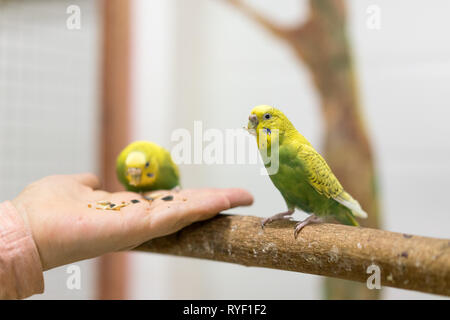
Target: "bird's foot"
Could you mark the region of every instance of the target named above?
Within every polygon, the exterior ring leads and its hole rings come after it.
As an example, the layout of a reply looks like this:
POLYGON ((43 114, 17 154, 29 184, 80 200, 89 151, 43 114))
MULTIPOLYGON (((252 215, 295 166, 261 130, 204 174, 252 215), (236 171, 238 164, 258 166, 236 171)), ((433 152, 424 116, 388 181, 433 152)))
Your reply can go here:
POLYGON ((288 211, 282 212, 272 216, 265 219, 261 222, 261 226, 263 229, 265 225, 274 221, 284 219, 293 214, 295 210, 293 209, 289 209, 288 211))
POLYGON ((181 186, 177 185, 179 186, 175 186, 175 187, 170 190, 175 193, 179 193, 181 190, 181 186))
POLYGON ((294 230, 294 236, 296 240, 297 238, 297 237, 300 231, 307 225, 313 223, 319 223, 323 221, 318 217, 313 214, 304 220, 297 223, 294 230))

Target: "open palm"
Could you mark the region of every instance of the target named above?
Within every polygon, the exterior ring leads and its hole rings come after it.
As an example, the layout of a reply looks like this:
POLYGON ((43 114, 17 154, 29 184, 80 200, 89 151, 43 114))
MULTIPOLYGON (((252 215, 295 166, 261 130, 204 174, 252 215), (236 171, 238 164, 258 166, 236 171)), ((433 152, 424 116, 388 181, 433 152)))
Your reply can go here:
POLYGON ((140 194, 129 192, 110 193, 98 189, 100 185, 98 178, 92 174, 78 174, 76 175, 63 175, 47 177, 31 184, 16 198, 12 201, 30 228, 39 252, 43 268, 45 270, 76 261, 94 257, 109 252, 130 249, 148 240, 175 232, 196 221, 207 219, 226 209, 251 204, 254 198, 246 191, 241 189, 191 189, 174 192, 164 191, 174 196, 172 201, 164 201, 160 197, 153 201, 146 201, 140 194), (135 200, 140 200, 119 210, 95 210, 95 202, 105 200, 118 204, 135 200))

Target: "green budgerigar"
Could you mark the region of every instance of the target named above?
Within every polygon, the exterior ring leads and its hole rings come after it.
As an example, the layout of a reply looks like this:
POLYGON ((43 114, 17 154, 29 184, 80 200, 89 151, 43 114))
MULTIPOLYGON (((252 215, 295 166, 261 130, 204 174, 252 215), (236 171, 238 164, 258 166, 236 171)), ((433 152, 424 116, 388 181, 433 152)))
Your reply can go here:
POLYGON ((116 171, 119 181, 125 186, 127 190, 137 192, 143 192, 163 189, 167 190, 179 187, 179 170, 177 166, 173 161, 170 154, 167 150, 152 142, 144 141, 137 141, 128 145, 120 154, 117 159, 116 166, 116 171))
MULTIPOLYGON (((270 106, 260 105, 253 109, 249 117, 248 128, 249 132, 256 135, 258 146, 261 154, 273 156, 272 152, 277 152, 274 147, 278 145, 278 166, 277 171, 269 174, 270 178, 282 195, 289 209, 266 219, 262 222, 263 226, 270 222, 288 217, 293 214, 296 208, 311 214, 308 218, 298 223, 295 228, 294 234, 295 238, 303 227, 312 222, 321 221, 321 217, 332 216, 342 223, 355 226, 359 225, 354 217, 366 218, 367 214, 362 209, 359 203, 345 191, 323 158, 312 146, 305 137, 300 134, 286 116, 280 111, 270 106)), ((272 164, 268 163, 266 169, 272 164)))

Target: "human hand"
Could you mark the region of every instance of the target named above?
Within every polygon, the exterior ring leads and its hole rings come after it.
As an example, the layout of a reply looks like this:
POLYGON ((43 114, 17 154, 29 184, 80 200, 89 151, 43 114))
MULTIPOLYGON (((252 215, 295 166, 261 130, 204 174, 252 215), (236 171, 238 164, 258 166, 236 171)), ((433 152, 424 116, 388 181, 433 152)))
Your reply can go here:
POLYGON ((109 193, 98 189, 100 184, 98 178, 91 174, 49 176, 27 186, 12 202, 29 227, 39 252, 43 268, 45 270, 73 262, 98 256, 108 252, 131 249, 148 240, 175 232, 196 221, 209 219, 221 211, 234 207, 252 204, 253 198, 247 191, 240 189, 199 189, 183 190, 177 193, 172 193, 174 199, 169 202, 158 199, 151 202, 146 201, 138 193, 126 192, 109 193), (96 201, 105 200, 118 204, 124 201, 128 202, 135 199, 141 202, 124 207, 120 211, 108 210, 95 210, 96 201), (93 204, 90 209, 87 204, 93 204))

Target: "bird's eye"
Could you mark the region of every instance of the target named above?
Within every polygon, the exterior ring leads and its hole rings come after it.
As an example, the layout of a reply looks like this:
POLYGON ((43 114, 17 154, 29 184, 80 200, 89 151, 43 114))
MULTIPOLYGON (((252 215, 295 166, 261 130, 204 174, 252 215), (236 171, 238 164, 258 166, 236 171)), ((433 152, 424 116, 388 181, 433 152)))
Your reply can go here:
POLYGON ((150 164, 149 162, 146 162, 145 167, 148 168, 150 164))
POLYGON ((268 120, 269 119, 272 117, 271 114, 267 113, 265 115, 264 113, 264 118, 268 120))

